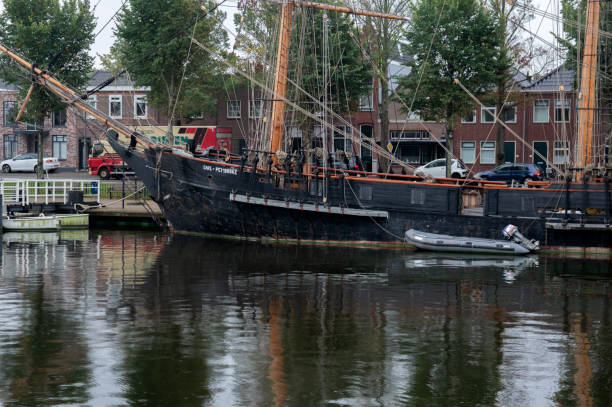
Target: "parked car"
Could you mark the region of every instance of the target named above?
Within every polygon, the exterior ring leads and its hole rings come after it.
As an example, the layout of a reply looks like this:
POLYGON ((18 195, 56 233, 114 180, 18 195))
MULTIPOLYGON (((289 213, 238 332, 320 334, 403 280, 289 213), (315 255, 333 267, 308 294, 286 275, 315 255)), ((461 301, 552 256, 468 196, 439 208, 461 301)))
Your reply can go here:
MULTIPOLYGON (((3 173, 7 173, 20 171, 27 172, 36 172, 37 168, 37 153, 26 153, 14 157, 0 162, 0 167, 3 173)), ((43 157, 43 170, 52 172, 61 166, 58 159, 54 157, 43 157)))
POLYGON ((544 179, 544 175, 540 167, 536 164, 522 163, 505 163, 491 170, 479 172, 475 176, 476 179, 490 180, 495 181, 504 181, 509 183, 514 180, 520 183, 524 183, 531 180, 535 180, 535 181, 544 179))
MULTIPOLYGON (((446 158, 440 158, 442 159, 437 159, 415 169, 414 173, 417 175, 420 173, 436 178, 442 178, 446 177, 446 158)), ((452 159, 451 166, 451 178, 464 178, 468 171, 460 160, 456 159, 452 159)))

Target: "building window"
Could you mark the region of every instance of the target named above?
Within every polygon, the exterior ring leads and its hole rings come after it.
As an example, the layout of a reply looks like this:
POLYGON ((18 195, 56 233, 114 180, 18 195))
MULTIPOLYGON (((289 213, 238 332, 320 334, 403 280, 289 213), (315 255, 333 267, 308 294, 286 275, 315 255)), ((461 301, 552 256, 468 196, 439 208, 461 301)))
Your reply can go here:
POLYGON ((428 139, 431 137, 427 131, 404 131, 394 130, 390 132, 390 140, 411 140, 428 139))
POLYGON ((335 126, 336 130, 333 136, 334 148, 333 146, 334 151, 352 151, 352 144, 351 133, 352 129, 350 126, 338 125, 335 126))
POLYGON ((294 152, 302 150, 302 133, 300 129, 296 126, 286 126, 285 130, 286 130, 287 139, 291 140, 291 151, 294 152))
POLYGON ((228 101, 227 102, 227 118, 240 118, 241 116, 241 104, 240 100, 230 100, 228 101))
POLYGON ((66 109, 65 109, 52 113, 52 121, 53 127, 65 127, 66 125, 66 109))
POLYGON ((372 111, 373 109, 373 79, 371 79, 367 84, 368 89, 368 93, 364 94, 360 96, 360 110, 363 111, 372 111))
MULTIPOLYGON (((90 95, 87 100, 87 102, 93 109, 97 109, 97 96, 95 95, 90 95)), ((85 117, 89 119, 94 117, 93 116, 88 113, 85 117)))
POLYGON ((480 143, 481 148, 480 155, 480 164, 495 164, 495 142, 491 141, 484 141, 480 143))
POLYGON ((18 144, 17 135, 4 135, 4 159, 9 159, 16 155, 17 153, 18 148, 18 144))
POLYGON ((534 101, 534 114, 533 123, 549 123, 549 101, 540 99, 534 101))
POLYGON ((262 101, 259 99, 255 100, 251 100, 249 104, 249 117, 252 118, 261 118, 262 116, 262 101))
POLYGON ((320 125, 315 125, 313 129, 312 148, 316 148, 317 147, 322 148, 324 144, 324 143, 327 139, 326 134, 327 127, 320 125))
POLYGON ((517 119, 517 110, 516 106, 508 104, 507 104, 504 109, 503 114, 503 121, 506 123, 516 123, 517 119))
POLYGON ((147 118, 147 105, 146 96, 144 95, 136 95, 134 98, 134 117, 137 118, 147 118))
POLYGON ((467 124, 472 123, 476 123, 476 110, 473 110, 468 113, 464 115, 461 119, 461 123, 467 124))
POLYGON ((569 164, 569 141, 554 141, 553 162, 553 164, 569 164))
POLYGON ((475 142, 473 141, 463 141, 465 142, 461 142, 461 158, 464 163, 469 164, 473 164, 475 161, 475 142))
POLYGON ((5 101, 3 104, 3 122, 4 126, 11 126, 16 124, 15 119, 17 112, 17 103, 14 101, 5 101))
POLYGON ((367 95, 361 95, 360 98, 360 110, 363 111, 372 111, 373 109, 373 96, 374 95, 371 94, 367 95))
POLYGON ((570 110, 571 104, 570 100, 555 100, 555 122, 569 123, 570 119, 570 110), (562 101, 565 106, 564 108, 562 105, 562 101))
POLYGON ((121 95, 112 95, 110 96, 109 97, 109 112, 111 117, 116 118, 121 118, 122 116, 122 99, 121 95))
POLYGON ((406 118, 410 121, 422 121, 420 111, 416 110, 413 111, 410 111, 408 114, 408 118, 406 118))
POLYGON ((63 135, 53 135, 52 138, 52 152, 53 156, 61 160, 67 160, 67 136, 63 135))
POLYGON ((481 123, 494 123, 495 121, 496 111, 496 107, 492 106, 494 107, 482 107, 481 110, 481 123))

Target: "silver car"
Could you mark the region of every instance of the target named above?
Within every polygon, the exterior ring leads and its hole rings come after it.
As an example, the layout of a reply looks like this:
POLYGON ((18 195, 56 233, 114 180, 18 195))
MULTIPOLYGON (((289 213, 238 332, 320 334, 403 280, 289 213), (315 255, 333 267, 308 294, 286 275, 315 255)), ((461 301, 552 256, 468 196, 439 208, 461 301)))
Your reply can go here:
MULTIPOLYGON (((18 171, 25 172, 36 172, 37 168, 37 153, 26 153, 14 157, 0 162, 0 168, 3 173, 18 172, 18 171)), ((61 166, 58 159, 54 157, 43 157, 43 170, 48 171, 53 171, 61 166)))

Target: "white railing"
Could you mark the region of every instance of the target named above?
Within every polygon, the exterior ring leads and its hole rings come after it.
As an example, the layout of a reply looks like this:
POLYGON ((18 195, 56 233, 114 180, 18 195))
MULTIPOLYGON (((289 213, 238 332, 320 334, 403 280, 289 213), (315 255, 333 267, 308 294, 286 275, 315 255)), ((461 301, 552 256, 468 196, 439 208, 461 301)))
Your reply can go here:
POLYGON ((63 179, 41 180, 6 180, 0 181, 0 193, 3 198, 2 202, 5 204, 14 203, 20 203, 23 205, 27 205, 31 203, 68 203, 68 192, 75 190, 83 191, 83 199, 86 201, 93 201, 100 202, 100 182, 95 180, 79 180, 63 179))

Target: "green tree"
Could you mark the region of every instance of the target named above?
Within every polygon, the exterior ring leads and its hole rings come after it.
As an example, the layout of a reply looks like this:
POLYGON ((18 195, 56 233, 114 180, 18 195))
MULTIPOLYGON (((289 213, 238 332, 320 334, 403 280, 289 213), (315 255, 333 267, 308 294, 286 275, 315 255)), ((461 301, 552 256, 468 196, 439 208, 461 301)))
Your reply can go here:
MULTIPOLYGON (((369 61, 372 65, 373 74, 378 80, 378 85, 380 89, 380 97, 378 109, 381 126, 381 145, 386 146, 389 142, 389 107, 393 97, 390 85, 389 67, 392 60, 396 55, 401 40, 404 34, 405 21, 380 18, 358 16, 359 21, 363 21, 365 39, 368 49, 369 61)), ((359 7, 366 10, 403 17, 408 14, 411 2, 402 0, 356 0, 359 7)), ((388 171, 389 161, 380 157, 380 166, 388 171)))
MULTIPOLYGON (((494 18, 497 20, 500 40, 496 64, 492 69, 495 75, 495 82, 494 97, 496 108, 496 112, 499 112, 502 120, 508 106, 510 91, 515 85, 514 81, 517 71, 513 69, 513 61, 518 62, 518 57, 522 54, 521 47, 518 37, 519 24, 526 18, 526 11, 524 8, 516 9, 515 4, 507 5, 505 0, 490 0, 490 5, 494 18)), ((496 165, 502 164, 506 161, 504 149, 505 128, 496 122, 497 133, 496 144, 496 165)))
POLYGON ((199 2, 191 0, 129 0, 129 7, 125 7, 119 14, 115 33, 117 40, 115 52, 119 55, 121 65, 126 68, 138 86, 149 86, 148 101, 153 106, 167 111, 168 123, 168 142, 173 145, 172 122, 180 123, 181 119, 198 116, 202 113, 215 113, 218 90, 220 86, 223 65, 215 61, 213 57, 195 45, 191 44, 190 35, 212 49, 221 52, 227 45, 227 33, 221 28, 225 15, 210 1, 199 2), (202 12, 201 5, 207 10, 202 12))
MULTIPOLYGON (((287 97, 308 111, 323 113, 324 109, 312 100, 311 96, 332 110, 334 114, 341 114, 358 109, 359 96, 367 92, 372 75, 369 63, 362 58, 360 45, 356 43, 359 36, 353 20, 347 14, 304 8, 294 10, 290 52, 289 79, 298 85, 301 89, 288 85, 287 97)), ((252 56, 251 60, 264 67, 259 73, 263 76, 272 75, 275 65, 278 31, 278 6, 260 5, 258 9, 245 8, 241 15, 235 15, 234 21, 239 33, 237 49, 252 56)), ((291 117, 293 122, 300 126, 304 135, 303 146, 310 149, 314 121, 299 114, 288 107, 286 117, 291 117)))
MULTIPOLYGON (((413 107, 426 120, 433 120, 446 124, 447 134, 452 134, 454 121, 473 109, 473 103, 469 96, 453 82, 456 78, 469 90, 478 95, 486 94, 491 90, 496 78, 493 69, 498 63, 500 42, 499 29, 489 10, 475 0, 419 0, 412 8, 412 22, 405 34, 408 45, 408 54, 414 57, 406 64, 410 69, 410 74, 400 79, 402 97, 409 106, 414 99, 413 107)), ((447 153, 447 176, 450 176, 450 155, 447 153)))
MULTIPOLYGON (((600 33, 599 38, 598 57, 599 63, 597 71, 597 91, 598 109, 596 113, 600 117, 596 120, 601 121, 601 129, 610 128, 610 120, 609 109, 612 104, 612 39, 601 33, 608 33, 612 31, 612 4, 608 2, 599 2, 599 27, 600 33)), ((585 38, 588 33, 585 26, 586 22, 587 6, 586 0, 562 0, 562 15, 564 19, 563 28, 565 38, 555 37, 566 51, 566 60, 565 64, 568 69, 574 69, 576 74, 575 80, 576 88, 579 89, 583 66, 583 58, 585 38)), ((605 144, 608 149, 612 149, 612 133, 608 130, 605 134, 601 134, 602 139, 597 142, 602 150, 605 144)), ((608 154, 608 164, 612 164, 612 154, 608 154)))
MULTIPOLYGON (((76 88, 82 87, 87 83, 92 67, 93 58, 87 53, 94 39, 95 19, 88 0, 4 0, 4 10, 0 17, 0 42, 20 54, 26 59, 33 62, 39 67, 53 73, 59 80, 76 88)), ((42 170, 44 122, 51 112, 64 109, 66 105, 41 86, 35 86, 26 113, 22 120, 38 124, 38 162, 37 169, 39 178, 43 176, 42 170)), ((31 84, 31 76, 9 61, 4 55, 0 67, 0 76, 10 83, 18 85, 22 99, 31 84)))
MULTIPOLYGON (((344 114, 358 109, 360 96, 371 91, 372 70, 368 62, 362 58, 360 45, 356 43, 358 33, 352 21, 347 14, 308 9, 302 9, 301 12, 306 14, 295 27, 292 34, 293 44, 290 60, 296 61, 288 76, 297 83, 310 95, 315 97, 320 103, 324 104, 336 114, 344 114)), ((297 103, 305 109, 318 112, 323 110, 318 106, 313 106, 312 99, 297 90, 294 97, 297 103)), ((305 120, 307 135, 316 123, 311 120, 305 120)), ((304 147, 313 147, 312 140, 304 147)))

